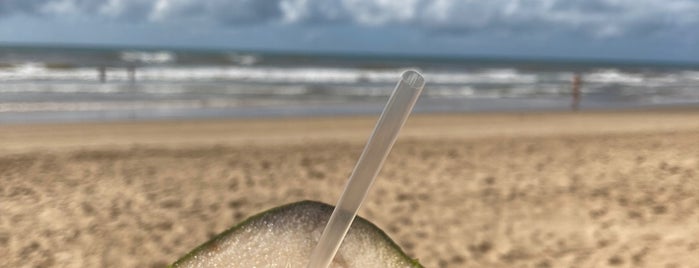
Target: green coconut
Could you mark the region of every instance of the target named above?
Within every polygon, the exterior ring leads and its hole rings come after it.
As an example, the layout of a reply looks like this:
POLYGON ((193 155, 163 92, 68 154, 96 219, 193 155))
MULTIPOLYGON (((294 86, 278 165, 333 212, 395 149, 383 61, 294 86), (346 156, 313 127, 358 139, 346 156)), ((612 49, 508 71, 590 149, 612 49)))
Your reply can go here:
MULTIPOLYGON (((320 238, 327 221, 332 213, 334 207, 323 203, 312 201, 302 201, 274 208, 253 216, 218 235, 209 241, 201 245, 174 263, 171 267, 306 267, 313 249, 320 238)), ((360 267, 364 268, 377 267, 422 267, 417 261, 410 258, 380 228, 358 216, 353 223, 330 267, 360 267)))

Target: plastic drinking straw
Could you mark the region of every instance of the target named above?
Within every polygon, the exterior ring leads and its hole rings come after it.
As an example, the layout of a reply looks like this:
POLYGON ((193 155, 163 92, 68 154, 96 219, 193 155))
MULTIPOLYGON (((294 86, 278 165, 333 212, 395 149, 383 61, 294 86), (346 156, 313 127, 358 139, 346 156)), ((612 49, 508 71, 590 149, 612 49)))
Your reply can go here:
POLYGON ((397 138, 398 133, 406 121, 418 98, 424 86, 424 78, 418 72, 410 70, 403 73, 400 80, 390 97, 357 163, 333 212, 325 228, 317 245, 313 251, 307 268, 327 268, 333 259, 338 250, 370 188, 397 138))

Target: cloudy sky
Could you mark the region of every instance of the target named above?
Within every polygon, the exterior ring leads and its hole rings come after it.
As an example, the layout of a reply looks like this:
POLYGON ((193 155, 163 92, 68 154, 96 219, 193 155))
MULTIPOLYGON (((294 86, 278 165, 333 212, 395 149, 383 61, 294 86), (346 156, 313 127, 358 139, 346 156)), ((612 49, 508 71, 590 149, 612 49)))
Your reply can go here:
POLYGON ((154 46, 289 51, 370 53, 389 53, 454 56, 538 57, 683 61, 699 63, 699 0, 199 0, 0 0, 0 43, 42 43, 154 46))

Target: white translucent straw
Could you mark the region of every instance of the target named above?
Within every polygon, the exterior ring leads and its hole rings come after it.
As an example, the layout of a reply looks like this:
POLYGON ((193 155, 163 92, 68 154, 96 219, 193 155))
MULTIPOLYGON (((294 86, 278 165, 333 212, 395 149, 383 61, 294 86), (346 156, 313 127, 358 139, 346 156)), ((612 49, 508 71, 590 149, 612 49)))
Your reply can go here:
POLYGON ((319 242, 313 251, 307 268, 327 268, 338 250, 373 182, 380 170, 395 141, 400 130, 404 124, 415 104, 424 86, 424 79, 417 71, 407 71, 402 74, 401 78, 389 99, 364 149, 324 230, 319 242))

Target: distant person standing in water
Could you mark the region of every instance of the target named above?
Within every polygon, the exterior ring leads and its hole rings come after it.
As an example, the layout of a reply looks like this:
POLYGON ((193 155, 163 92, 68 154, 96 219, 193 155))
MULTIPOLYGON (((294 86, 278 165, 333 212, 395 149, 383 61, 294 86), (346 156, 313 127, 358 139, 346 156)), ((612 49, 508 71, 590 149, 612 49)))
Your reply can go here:
POLYGON ((575 73, 572 78, 572 101, 571 106, 572 110, 576 111, 579 109, 580 97, 580 87, 582 83, 582 79, 580 74, 579 73, 575 73))

